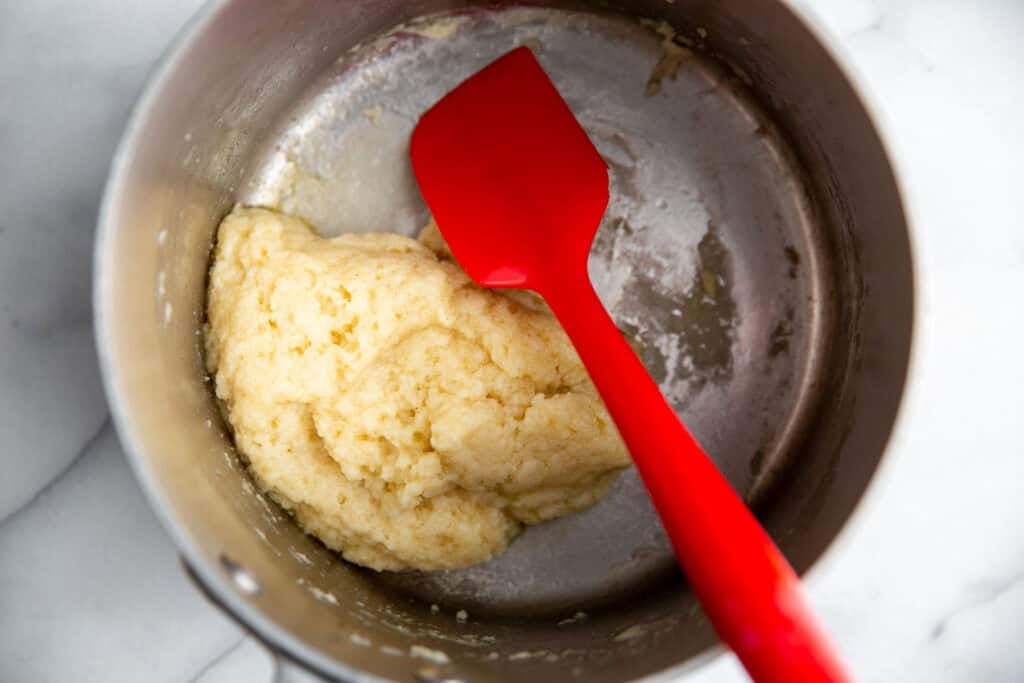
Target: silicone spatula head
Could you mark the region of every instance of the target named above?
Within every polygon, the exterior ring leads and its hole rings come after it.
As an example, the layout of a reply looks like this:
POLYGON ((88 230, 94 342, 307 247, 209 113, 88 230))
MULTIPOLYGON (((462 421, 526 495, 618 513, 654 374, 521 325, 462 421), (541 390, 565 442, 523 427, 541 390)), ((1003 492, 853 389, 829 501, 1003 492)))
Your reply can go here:
POLYGON ((421 117, 411 139, 411 159, 419 187, 456 259, 477 283, 487 286, 533 288, 543 292, 545 282, 572 269, 573 275, 586 274, 586 259, 608 200, 607 166, 561 96, 528 48, 521 47, 503 56, 461 84, 421 117))
POLYGON ((467 80, 424 115, 413 135, 411 155, 419 186, 455 256, 472 278, 482 285, 527 287, 540 292, 572 341, 631 454, 673 544, 677 556, 715 628, 758 683, 837 683, 848 680, 842 664, 801 594, 799 580, 773 542, 685 427, 607 314, 588 280, 585 261, 609 196, 605 164, 529 50, 520 47, 467 80))

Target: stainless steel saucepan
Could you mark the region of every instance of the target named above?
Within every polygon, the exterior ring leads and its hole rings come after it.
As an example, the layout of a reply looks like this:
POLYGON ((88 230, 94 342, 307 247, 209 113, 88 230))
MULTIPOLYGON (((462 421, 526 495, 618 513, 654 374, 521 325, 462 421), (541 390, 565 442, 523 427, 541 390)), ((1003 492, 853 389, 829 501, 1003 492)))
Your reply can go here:
POLYGON ((684 672, 715 652, 715 637, 674 565, 670 548, 634 472, 624 473, 608 497, 591 510, 527 530, 504 555, 465 571, 377 573, 349 565, 301 530, 253 487, 222 419, 203 362, 204 292, 216 226, 235 203, 269 206, 303 216, 324 233, 389 229, 410 234, 429 220, 408 166, 408 136, 419 114, 468 75, 517 44, 532 47, 609 163, 612 200, 589 264, 600 294, 667 396, 801 573, 819 558, 848 520, 880 462, 900 404, 910 355, 914 294, 908 227, 897 180, 874 123, 840 59, 810 20, 781 0, 477 3, 452 0, 217 0, 183 31, 140 99, 113 166, 100 219, 95 287, 98 345, 112 413, 134 469, 197 582, 215 602, 280 655, 284 669, 351 681, 615 681, 684 672))

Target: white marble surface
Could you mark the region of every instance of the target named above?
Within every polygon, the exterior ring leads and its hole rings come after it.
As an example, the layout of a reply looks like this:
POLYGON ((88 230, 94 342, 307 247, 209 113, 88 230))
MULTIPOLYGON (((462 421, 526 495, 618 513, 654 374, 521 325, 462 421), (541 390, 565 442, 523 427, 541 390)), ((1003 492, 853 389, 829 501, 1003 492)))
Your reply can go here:
MULTIPOLYGON (((839 37, 880 111, 904 177, 917 229, 917 255, 923 283, 915 381, 889 462, 854 523, 810 580, 810 594, 861 681, 1007 682, 1024 680, 1024 649, 1019 645, 1024 609, 1024 448, 1017 428, 1022 425, 1024 294, 1024 71, 1024 3, 1019 0, 806 0, 803 4, 839 37)), ((109 425, 94 358, 89 301, 91 242, 103 178, 127 112, 150 66, 199 0, 124 3, 117 0, 0 0, 0 672, 0 681, 270 681, 274 666, 266 653, 196 593, 181 572, 173 547, 147 508, 109 425)), ((743 680, 736 662, 726 655, 687 680, 702 683, 743 680)))

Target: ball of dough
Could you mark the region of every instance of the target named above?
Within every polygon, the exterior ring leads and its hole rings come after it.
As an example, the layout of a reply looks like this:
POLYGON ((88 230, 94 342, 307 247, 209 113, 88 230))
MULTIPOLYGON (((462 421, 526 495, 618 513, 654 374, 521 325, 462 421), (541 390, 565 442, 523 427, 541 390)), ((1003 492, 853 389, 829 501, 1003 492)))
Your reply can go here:
POLYGON ((263 209, 236 208, 221 224, 208 291, 207 362, 242 453, 257 481, 307 529, 350 561, 376 569, 448 569, 484 561, 503 550, 524 524, 533 524, 584 508, 598 500, 630 458, 571 344, 551 313, 534 298, 477 288, 450 258, 436 231, 425 231, 424 243, 394 234, 350 234, 324 240, 298 219, 263 209))

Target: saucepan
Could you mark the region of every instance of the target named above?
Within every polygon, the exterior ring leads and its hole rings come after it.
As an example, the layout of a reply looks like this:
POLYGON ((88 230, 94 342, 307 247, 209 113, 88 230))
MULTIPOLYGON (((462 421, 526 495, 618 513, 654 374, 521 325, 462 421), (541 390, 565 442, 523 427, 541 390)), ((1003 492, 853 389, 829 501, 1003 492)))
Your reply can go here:
POLYGON ((474 3, 461 0, 219 0, 208 5, 183 31, 148 84, 115 158, 103 206, 96 252, 95 315, 103 374, 118 432, 148 499, 179 547, 186 570, 214 602, 278 654, 283 670, 352 681, 616 681, 686 672, 721 650, 685 581, 635 473, 625 472, 607 497, 589 510, 527 529, 505 554, 473 568, 439 572, 375 572, 349 564, 304 532, 251 481, 217 404, 203 358, 206 284, 217 224, 235 204, 266 206, 301 216, 325 234, 372 230, 413 233, 429 220, 408 164, 408 136, 421 112, 481 66, 518 45, 530 45, 609 164, 611 200, 589 264, 600 295, 671 402, 801 574, 819 559, 848 521, 879 466, 897 417, 909 364, 914 310, 914 280, 908 223, 899 184, 874 118, 829 39, 801 11, 781 0, 666 0, 474 3))

